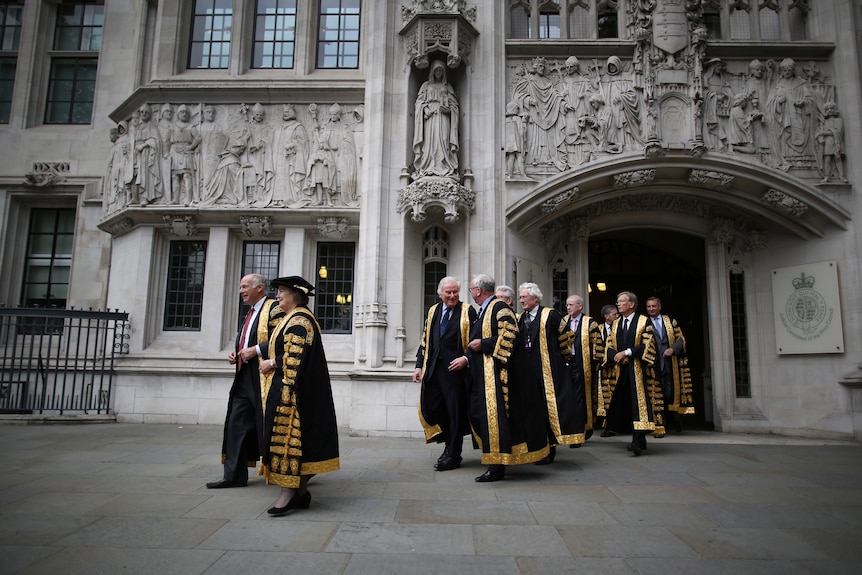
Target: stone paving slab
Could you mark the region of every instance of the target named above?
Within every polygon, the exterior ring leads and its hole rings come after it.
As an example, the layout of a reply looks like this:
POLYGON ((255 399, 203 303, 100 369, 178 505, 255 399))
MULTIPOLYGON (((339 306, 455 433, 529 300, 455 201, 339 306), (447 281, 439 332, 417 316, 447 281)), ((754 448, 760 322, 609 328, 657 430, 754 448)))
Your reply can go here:
POLYGON ((581 449, 559 448, 554 465, 511 467, 502 483, 478 484, 472 479, 484 470, 478 455, 465 440, 463 467, 443 473, 432 470, 441 446, 424 444, 421 438, 375 438, 341 435, 341 470, 312 479, 312 507, 278 519, 265 514, 279 492, 252 472, 247 488, 209 491, 204 484, 220 476, 221 427, 156 424, 73 425, 0 425, 0 574, 108 573, 209 575, 248 572, 352 575, 457 573, 461 575, 648 574, 829 574, 862 572, 862 445, 847 442, 687 431, 649 442, 649 450, 637 459, 625 450, 626 438, 593 438, 581 449))

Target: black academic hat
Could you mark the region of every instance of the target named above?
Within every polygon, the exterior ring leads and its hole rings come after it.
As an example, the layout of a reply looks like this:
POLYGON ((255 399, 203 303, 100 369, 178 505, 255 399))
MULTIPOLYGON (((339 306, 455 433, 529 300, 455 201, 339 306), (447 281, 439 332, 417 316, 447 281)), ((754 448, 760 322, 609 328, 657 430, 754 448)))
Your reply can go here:
POLYGON ((276 288, 280 286, 283 286, 303 292, 308 296, 313 296, 315 287, 303 278, 299 276, 288 276, 286 277, 282 277, 271 280, 271 287, 276 288))

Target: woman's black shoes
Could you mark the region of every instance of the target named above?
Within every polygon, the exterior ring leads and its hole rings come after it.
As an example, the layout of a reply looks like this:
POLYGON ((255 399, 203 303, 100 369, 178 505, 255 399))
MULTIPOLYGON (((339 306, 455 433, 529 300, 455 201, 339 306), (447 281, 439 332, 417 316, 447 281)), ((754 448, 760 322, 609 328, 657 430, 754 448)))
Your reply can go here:
POLYGON ((309 509, 311 498, 311 493, 307 491, 303 494, 295 493, 287 504, 283 507, 272 507, 266 512, 273 517, 277 517, 285 515, 291 511, 298 509, 309 509))

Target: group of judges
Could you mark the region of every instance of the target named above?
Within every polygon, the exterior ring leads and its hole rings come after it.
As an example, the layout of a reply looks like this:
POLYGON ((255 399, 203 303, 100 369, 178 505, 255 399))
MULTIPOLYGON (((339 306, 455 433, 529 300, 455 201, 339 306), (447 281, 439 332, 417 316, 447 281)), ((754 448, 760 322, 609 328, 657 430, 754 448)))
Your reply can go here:
POLYGON ((601 427, 603 435, 632 434, 627 449, 636 457, 646 450, 646 436, 662 437, 668 424, 680 431, 679 416, 693 413, 692 387, 683 334, 676 321, 661 313, 661 302, 653 296, 646 303, 647 315, 639 314, 636 294, 626 291, 618 294, 615 306, 606 306, 599 321, 584 313, 584 299, 576 294, 566 298, 567 316, 541 303, 543 293, 535 283, 520 284, 517 295, 509 286, 497 286, 491 276, 480 274, 470 280, 470 296, 478 308, 460 299, 460 284, 453 276, 441 279, 438 286, 440 301, 427 310, 412 381, 420 384, 419 415, 427 443, 443 443, 445 447, 434 468, 442 472, 460 467, 464 436, 469 434, 487 469, 475 479, 478 483, 504 480, 507 466, 523 464, 552 464, 559 445, 582 446, 601 427), (513 306, 516 295, 523 312, 516 314, 513 306))

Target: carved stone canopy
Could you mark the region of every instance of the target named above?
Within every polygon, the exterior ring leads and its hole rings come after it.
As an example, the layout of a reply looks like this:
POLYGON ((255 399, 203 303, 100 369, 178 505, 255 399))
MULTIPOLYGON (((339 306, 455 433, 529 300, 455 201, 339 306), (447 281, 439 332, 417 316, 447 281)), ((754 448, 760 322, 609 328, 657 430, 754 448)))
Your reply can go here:
MULTIPOLYGON (((462 62, 468 59, 478 33, 465 17, 465 13, 453 7, 450 11, 438 11, 420 6, 416 9, 404 12, 404 16, 410 18, 400 33, 404 40, 406 51, 411 63, 421 70, 428 67, 431 59, 430 55, 436 52, 445 54, 447 66, 453 69, 458 68, 462 62)), ((472 13, 467 11, 468 16, 472 13)))

